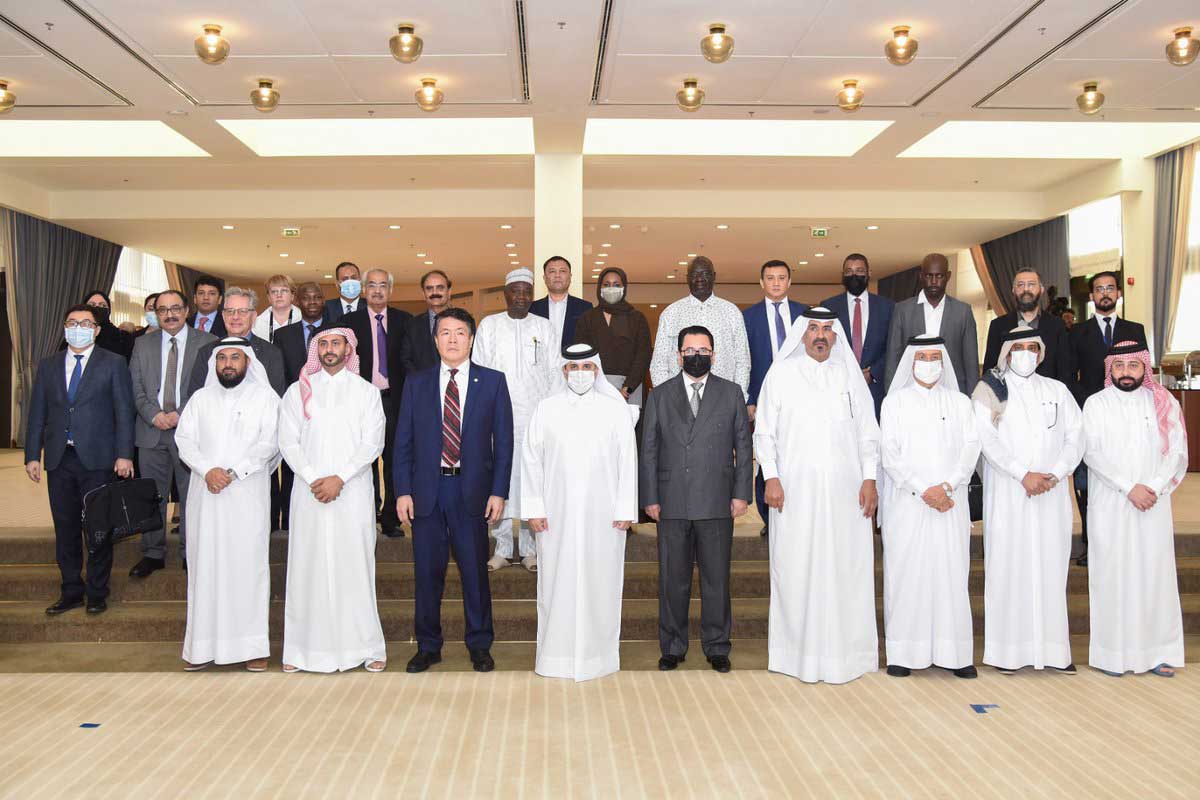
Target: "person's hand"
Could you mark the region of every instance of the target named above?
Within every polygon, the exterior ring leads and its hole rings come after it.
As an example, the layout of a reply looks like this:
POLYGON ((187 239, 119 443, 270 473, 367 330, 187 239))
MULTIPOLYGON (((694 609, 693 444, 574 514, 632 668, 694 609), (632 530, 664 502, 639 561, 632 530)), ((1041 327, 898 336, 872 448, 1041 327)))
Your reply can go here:
POLYGON ((178 411, 173 411, 166 414, 169 427, 174 428, 178 426, 180 419, 180 415, 178 411))
POLYGON ((632 521, 626 520, 620 520, 618 521, 613 521, 612 526, 615 530, 616 529, 623 531, 628 531, 632 524, 632 521))
POLYGON ((767 505, 779 511, 783 511, 784 499, 784 493, 781 482, 778 478, 772 478, 765 481, 765 493, 764 498, 767 505))
POLYGON ((545 518, 533 518, 528 520, 530 529, 535 533, 544 533, 548 528, 548 520, 545 518))
POLYGON ((25 470, 30 480, 36 483, 40 482, 42 474, 41 464, 40 461, 30 461, 25 464, 25 470))
POLYGON ((207 472, 205 476, 205 482, 210 493, 217 494, 232 483, 232 479, 228 474, 225 469, 218 467, 214 467, 207 472))
POLYGON ((397 498, 396 504, 397 516, 402 523, 412 524, 414 513, 413 499, 411 495, 405 495, 397 498))
POLYGON ((489 496, 485 510, 485 516, 488 523, 494 525, 502 518, 505 502, 504 498, 497 496, 489 496))
POLYGON ((631 392, 627 387, 622 386, 619 391, 624 399, 628 400, 629 396, 630 396, 631 392))
POLYGON ((648 516, 656 522, 658 522, 661 511, 661 506, 658 504, 654 504, 644 507, 644 510, 648 516))
POLYGON ((751 404, 746 406, 747 410, 748 419, 750 422, 754 422, 756 413, 756 405, 751 404))
POLYGON ((1021 482, 1026 492, 1028 498, 1039 495, 1051 489, 1053 485, 1044 473, 1027 472, 1021 482))
POLYGON ((131 459, 117 458, 114 464, 113 470, 120 478, 132 478, 134 474, 134 466, 131 459))
POLYGON ((931 486, 922 494, 921 499, 930 507, 940 512, 944 512, 953 507, 953 502, 941 484, 931 486))
POLYGON ((748 504, 746 501, 736 498, 732 498, 730 507, 731 513, 731 517, 736 518, 748 513, 748 504))
POLYGON ((878 497, 876 485, 876 481, 872 479, 867 479, 862 482, 859 494, 859 504, 865 518, 870 518, 874 515, 878 505, 878 497))
POLYGON ((862 372, 864 379, 869 385, 871 381, 871 371, 870 367, 865 367, 867 368, 862 368, 862 372))
POLYGON ((1146 512, 1157 503, 1158 498, 1157 493, 1144 484, 1136 484, 1130 491, 1127 496, 1133 505, 1140 511, 1146 512))
POLYGON ((164 431, 169 430, 172 426, 169 420, 169 416, 164 412, 159 411, 152 419, 152 425, 156 428, 164 431))
POLYGON ((335 475, 331 475, 314 481, 310 488, 315 498, 322 503, 329 503, 337 499, 344 485, 343 479, 335 475))

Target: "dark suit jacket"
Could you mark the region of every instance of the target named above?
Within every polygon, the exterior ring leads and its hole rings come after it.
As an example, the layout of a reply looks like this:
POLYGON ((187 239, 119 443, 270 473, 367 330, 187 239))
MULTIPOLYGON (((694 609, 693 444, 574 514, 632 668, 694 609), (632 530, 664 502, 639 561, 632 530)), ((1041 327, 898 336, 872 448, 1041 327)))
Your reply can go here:
MULTIPOLYGON (((264 339, 251 334, 249 338, 253 352, 265 369, 271 386, 281 398, 288 387, 285 381, 282 355, 278 347, 264 339)), ((189 396, 204 386, 208 375, 208 363, 213 350, 219 345, 220 339, 206 344, 198 353, 191 377, 189 396)))
MULTIPOLYGON (((334 323, 340 321, 345 314, 343 302, 340 296, 326 301, 324 311, 324 318, 327 324, 334 323)), ((365 308, 365 300, 360 297, 358 303, 358 309, 365 308)))
MULTIPOLYGON (((227 337, 227 330, 220 309, 213 316, 211 325, 207 332, 212 334, 218 339, 227 337)), ((188 327, 195 330, 195 322, 197 315, 194 311, 188 318, 187 323, 188 327)))
POLYGON ((439 363, 439 357, 432 334, 429 327, 428 310, 411 317, 406 323, 407 327, 406 335, 402 343, 401 358, 406 374, 426 369, 439 363))
MULTIPOLYGON (((1045 357, 1037 369, 1038 374, 1061 381, 1069 387, 1073 384, 1075 373, 1073 355, 1070 348, 1066 326, 1060 318, 1043 311, 1038 322, 1038 332, 1045 344, 1045 357)), ((989 325, 983 368, 984 372, 996 367, 1004 335, 1017 327, 1017 312, 1013 311, 995 319, 989 325)))
MULTIPOLYGON (((107 322, 102 324, 96 334, 94 343, 96 347, 121 356, 128 362, 132 355, 134 344, 137 338, 135 334, 128 333, 107 322)), ((64 338, 59 344, 58 351, 65 351, 68 346, 64 338)))
MULTIPOLYGON (((304 320, 279 328, 275 333, 273 343, 279 350, 282 356, 285 385, 289 387, 299 379, 300 372, 307 361, 307 349, 304 339, 304 320)), ((329 326, 323 318, 317 321, 314 334, 329 326)))
MULTIPOLYGON (((770 330, 766 314, 774 312, 774 307, 765 299, 742 311, 751 357, 751 367, 747 405, 756 405, 760 388, 773 359, 770 330)), ((805 304, 787 300, 791 318, 794 323, 807 307, 805 304)))
MULTIPOLYGON (((511 401, 503 373, 470 363, 468 374, 469 384, 462 413, 460 458, 462 493, 467 512, 474 517, 483 517, 489 495, 507 498, 513 464, 514 439, 511 401)), ((392 472, 396 497, 408 495, 413 498, 415 516, 424 517, 433 512, 437 504, 442 448, 442 413, 439 365, 411 375, 404 385, 394 441, 392 472)))
POLYGON ((745 402, 739 385, 710 374, 703 393, 698 417, 693 418, 684 376, 681 372, 650 393, 645 404, 639 478, 639 497, 643 506, 661 505, 660 518, 689 520, 729 518, 731 498, 753 502, 752 442, 745 402))
POLYGON ((84 467, 90 470, 112 470, 116 458, 132 459, 134 454, 134 420, 135 412, 130 372, 123 357, 96 345, 78 383, 74 405, 67 400, 66 367, 68 352, 59 352, 43 360, 39 365, 32 389, 25 443, 25 462, 44 460, 46 471, 58 468, 67 445, 67 430, 71 431, 76 453, 84 467))
MULTIPOLYGON (((1076 325, 1069 331, 1068 342, 1072 352, 1072 363, 1076 370, 1076 377, 1068 382, 1080 407, 1091 396, 1104 388, 1105 375, 1104 364, 1109 348, 1105 343, 1098 319, 1094 317, 1076 325)), ((1113 344, 1123 341, 1137 341, 1145 344, 1147 340, 1143 324, 1118 318, 1113 325, 1113 344)))
MULTIPOLYGON (((879 418, 882 402, 887 390, 887 362, 888 340, 895 304, 891 299, 865 291, 867 306, 867 329, 865 333, 860 366, 871 369, 871 380, 868 385, 874 400, 876 417, 879 418)), ((843 292, 823 301, 821 305, 837 313, 847 339, 847 343, 853 349, 852 322, 847 294, 843 292)))
MULTIPOLYGON (((568 295, 561 342, 569 344, 575 342, 575 329, 578 318, 586 311, 593 308, 593 304, 572 295, 568 295)), ((530 307, 530 313, 549 319, 549 298, 545 297, 533 302, 530 307)))
MULTIPOLYGON (((405 371, 402 360, 403 344, 411 315, 403 310, 387 307, 387 350, 389 391, 383 402, 385 413, 391 415, 398 409, 405 379, 405 371)), ((357 311, 341 318, 337 325, 353 330, 358 340, 357 352, 360 363, 360 375, 370 382, 374 367, 374 340, 376 323, 374 316, 364 302, 357 311)))
MULTIPOLYGON (((163 384, 162 346, 165 332, 157 328, 137 340, 130 363, 134 402, 138 417, 135 426, 135 444, 139 447, 152 448, 158 446, 163 437, 173 441, 174 430, 161 431, 153 425, 153 418, 163 410, 157 399, 158 393, 163 384)), ((191 395, 191 376, 199 353, 207 343, 215 341, 215 336, 193 329, 188 331, 186 343, 179 353, 178 367, 180 379, 179 396, 177 400, 177 410, 181 413, 191 395)))
MULTIPOLYGON (((945 305, 941 323, 940 333, 956 373, 959 390, 970 396, 980 379, 976 325, 971 306, 947 294, 942 301, 945 305)), ((917 296, 896 303, 892 315, 892 323, 888 333, 885 387, 889 385, 909 339, 913 336, 925 333, 924 309, 917 296)))

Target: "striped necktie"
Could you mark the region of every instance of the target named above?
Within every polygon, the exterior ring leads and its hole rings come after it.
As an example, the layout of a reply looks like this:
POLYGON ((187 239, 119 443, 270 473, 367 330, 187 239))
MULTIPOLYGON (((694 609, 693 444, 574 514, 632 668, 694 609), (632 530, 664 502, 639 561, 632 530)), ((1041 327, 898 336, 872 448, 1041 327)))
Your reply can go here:
POLYGON ((459 390, 455 379, 458 369, 450 369, 444 400, 442 463, 446 466, 454 466, 459 462, 461 442, 461 416, 459 390))

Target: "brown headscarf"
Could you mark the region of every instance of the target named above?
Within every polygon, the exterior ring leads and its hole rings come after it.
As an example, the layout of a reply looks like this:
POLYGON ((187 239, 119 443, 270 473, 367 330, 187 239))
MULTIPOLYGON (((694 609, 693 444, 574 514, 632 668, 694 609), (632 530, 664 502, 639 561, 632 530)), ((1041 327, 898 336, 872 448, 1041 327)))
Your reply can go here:
POLYGON ((627 301, 628 282, 626 274, 622 269, 615 267, 605 267, 597 279, 597 287, 596 291, 599 308, 603 311, 614 314, 631 313, 635 309, 627 301), (614 273, 621 279, 622 285, 625 290, 625 294, 619 302, 614 304, 607 303, 601 295, 604 278, 608 273, 614 273))

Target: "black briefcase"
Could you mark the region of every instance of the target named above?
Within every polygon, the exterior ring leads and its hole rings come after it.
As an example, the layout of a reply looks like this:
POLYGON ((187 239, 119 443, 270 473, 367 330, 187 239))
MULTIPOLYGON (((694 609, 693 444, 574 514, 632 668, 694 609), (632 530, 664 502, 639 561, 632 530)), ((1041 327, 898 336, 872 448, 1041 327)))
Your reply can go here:
POLYGON ((164 521, 161 511, 161 498, 154 479, 118 480, 95 489, 84 496, 83 526, 86 545, 90 555, 118 541, 141 533, 162 528, 164 521))
POLYGON ((971 522, 977 522, 983 520, 983 488, 982 481, 977 471, 972 475, 967 487, 970 518, 971 522))

